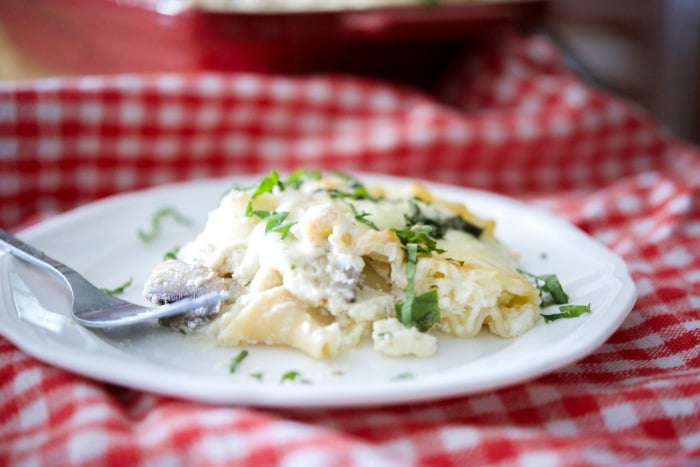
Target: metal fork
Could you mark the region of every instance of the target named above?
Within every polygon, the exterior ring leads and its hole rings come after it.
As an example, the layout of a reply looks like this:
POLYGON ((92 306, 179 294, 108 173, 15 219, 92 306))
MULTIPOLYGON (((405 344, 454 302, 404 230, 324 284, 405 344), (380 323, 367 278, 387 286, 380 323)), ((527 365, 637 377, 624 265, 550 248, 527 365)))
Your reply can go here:
POLYGON ((110 328, 130 325, 149 320, 171 316, 203 307, 211 306, 229 297, 229 293, 225 291, 218 291, 156 307, 144 307, 106 294, 74 270, 13 236, 0 228, 0 248, 4 249, 17 258, 32 264, 59 277, 66 284, 72 295, 72 314, 74 319, 83 326, 94 328, 110 328))

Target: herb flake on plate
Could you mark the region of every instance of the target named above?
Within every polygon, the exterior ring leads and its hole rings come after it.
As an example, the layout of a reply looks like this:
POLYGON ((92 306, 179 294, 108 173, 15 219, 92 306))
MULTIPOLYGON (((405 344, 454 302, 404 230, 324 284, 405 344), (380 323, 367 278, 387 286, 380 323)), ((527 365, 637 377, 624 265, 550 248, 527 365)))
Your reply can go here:
POLYGON ((303 378, 300 372, 295 370, 290 370, 282 375, 280 379, 280 383, 291 382, 296 382, 304 384, 311 384, 310 380, 303 378))
POLYGON ((234 357, 231 361, 229 365, 229 373, 231 374, 235 373, 240 365, 243 361, 249 354, 248 350, 243 349, 239 352, 236 357, 234 357))
POLYGON ((172 207, 166 207, 158 210, 152 215, 149 230, 138 229, 138 237, 145 243, 151 243, 159 235, 162 228, 162 223, 164 219, 169 217, 174 219, 178 223, 182 225, 191 225, 192 221, 181 213, 176 209, 172 207))
POLYGON ((568 304, 559 306, 560 313, 546 314, 542 314, 543 319, 544 317, 545 322, 549 322, 564 318, 573 318, 578 317, 584 314, 591 312, 590 304, 586 305, 574 305, 568 304))
POLYGON ((565 292, 558 278, 555 274, 551 274, 535 275, 522 270, 518 270, 522 275, 530 280, 539 291, 541 303, 540 308, 547 308, 554 305, 558 305, 559 313, 541 314, 541 315, 547 323, 560 319, 575 318, 592 311, 590 304, 584 305, 569 304, 569 296, 565 292))
POLYGON ((122 295, 128 287, 132 286, 133 278, 130 278, 129 280, 116 287, 111 289, 107 288, 101 288, 100 290, 107 295, 113 296, 122 295))

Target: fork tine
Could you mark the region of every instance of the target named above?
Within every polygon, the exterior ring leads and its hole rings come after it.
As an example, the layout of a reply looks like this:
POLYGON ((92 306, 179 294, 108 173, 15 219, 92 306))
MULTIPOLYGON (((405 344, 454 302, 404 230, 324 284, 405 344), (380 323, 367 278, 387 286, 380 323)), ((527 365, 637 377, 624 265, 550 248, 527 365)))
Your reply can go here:
MULTIPOLYGON (((77 303, 79 309, 82 303, 93 303, 97 301, 104 304, 107 296, 95 286, 73 269, 66 265, 50 257, 43 252, 28 244, 22 241, 0 228, 0 246, 19 258, 56 275, 62 279, 70 290, 73 296, 74 302, 73 308, 75 313, 77 303)), ((111 297, 114 301, 119 300, 115 297, 111 297)))
POLYGON ((84 326, 94 328, 104 328, 124 326, 149 319, 162 318, 208 306, 217 303, 230 297, 230 292, 226 291, 215 291, 196 297, 181 300, 173 303, 151 308, 143 307, 142 311, 134 313, 135 306, 128 302, 124 302, 121 306, 107 310, 99 309, 86 311, 74 314, 76 321, 84 326), (107 316, 109 319, 102 319, 107 316))
POLYGON ((51 258, 41 251, 28 244, 25 243, 6 231, 0 228, 0 246, 14 255, 26 261, 41 267, 45 268, 47 265, 57 270, 58 270, 62 267, 68 268, 65 265, 51 258))
POLYGON ((0 247, 15 256, 23 260, 53 274, 61 279, 72 292, 71 284, 65 276, 64 272, 73 270, 64 264, 48 256, 43 252, 30 245, 25 243, 2 229, 0 229, 0 247))
POLYGON ((217 291, 158 307, 146 307, 125 301, 106 294, 73 269, 27 244, 0 228, 0 246, 19 258, 54 274, 61 278, 73 295, 72 315, 76 321, 86 327, 97 328, 117 327, 132 324, 146 320, 171 316, 183 312, 197 310, 222 301, 231 296, 231 291, 217 291))

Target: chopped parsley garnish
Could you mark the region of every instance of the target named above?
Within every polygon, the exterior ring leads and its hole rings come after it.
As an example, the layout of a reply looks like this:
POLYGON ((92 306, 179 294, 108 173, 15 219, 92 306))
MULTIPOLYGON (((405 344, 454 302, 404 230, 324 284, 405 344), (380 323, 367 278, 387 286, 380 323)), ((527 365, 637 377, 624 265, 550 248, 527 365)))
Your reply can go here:
POLYGON ((163 260, 167 260, 171 259, 173 260, 177 259, 177 256, 180 250, 180 247, 176 245, 164 254, 163 259, 163 260))
POLYGON ((415 225, 419 224, 431 227, 430 235, 435 238, 439 239, 443 238, 448 230, 458 230, 469 234, 479 239, 484 229, 465 220, 459 215, 450 216, 445 218, 431 217, 424 214, 416 202, 412 201, 410 203, 412 210, 410 215, 404 215, 407 225, 415 225))
POLYGON ((253 372, 255 373, 250 373, 249 376, 259 381, 262 381, 263 379, 263 373, 261 372, 253 372))
POLYGON ((543 319, 544 317, 545 322, 549 322, 564 318, 571 318, 578 317, 584 314, 591 312, 590 304, 586 305, 574 305, 568 304, 559 306, 560 313, 548 314, 542 314, 543 319))
POLYGON ((146 243, 153 241, 158 235, 161 229, 162 220, 168 217, 172 217, 177 223, 184 225, 191 225, 192 221, 174 208, 170 207, 166 207, 158 210, 153 214, 149 231, 139 230, 138 234, 142 241, 146 243))
POLYGON ((381 230, 373 222, 366 218, 367 216, 372 215, 372 213, 361 211, 363 212, 357 211, 356 207, 351 203, 347 203, 351 207, 354 216, 357 221, 366 225, 375 230, 381 230))
POLYGON ((133 280, 131 277, 129 280, 117 287, 112 289, 102 288, 100 290, 107 295, 113 296, 120 295, 124 293, 126 289, 132 285, 133 280))
POLYGON ((249 355, 248 351, 244 349, 239 352, 236 357, 231 360, 229 367, 229 373, 231 374, 235 373, 239 366, 245 358, 249 355))

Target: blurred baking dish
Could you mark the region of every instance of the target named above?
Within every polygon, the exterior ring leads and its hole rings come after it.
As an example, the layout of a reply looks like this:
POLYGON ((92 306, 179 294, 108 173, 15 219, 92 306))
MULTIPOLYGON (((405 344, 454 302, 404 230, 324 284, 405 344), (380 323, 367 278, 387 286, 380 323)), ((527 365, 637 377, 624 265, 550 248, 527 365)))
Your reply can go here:
POLYGON ((218 70, 298 73, 324 71, 355 72, 389 77, 396 70, 414 69, 417 74, 440 66, 465 39, 500 26, 521 24, 540 16, 546 2, 529 0, 522 1, 444 0, 436 4, 431 0, 166 0, 33 0, 3 0, 0 4, 0 18, 10 40, 23 54, 57 74, 218 70))

